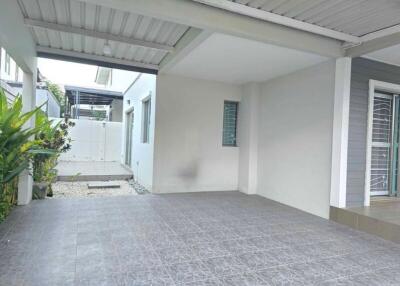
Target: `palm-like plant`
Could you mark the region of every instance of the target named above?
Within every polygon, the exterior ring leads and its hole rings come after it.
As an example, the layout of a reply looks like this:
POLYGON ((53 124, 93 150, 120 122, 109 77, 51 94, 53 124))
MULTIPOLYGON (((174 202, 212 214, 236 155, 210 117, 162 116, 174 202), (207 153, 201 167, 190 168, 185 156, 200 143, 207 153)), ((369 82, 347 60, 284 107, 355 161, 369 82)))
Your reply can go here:
POLYGON ((7 98, 3 90, 0 89, 0 221, 7 215, 11 207, 16 202, 16 190, 15 186, 17 176, 24 170, 28 168, 34 154, 39 153, 47 153, 52 151, 47 151, 42 148, 39 140, 31 140, 41 129, 40 125, 33 128, 25 128, 24 125, 39 111, 40 106, 29 112, 22 113, 22 98, 18 96, 10 107, 7 103, 7 98))

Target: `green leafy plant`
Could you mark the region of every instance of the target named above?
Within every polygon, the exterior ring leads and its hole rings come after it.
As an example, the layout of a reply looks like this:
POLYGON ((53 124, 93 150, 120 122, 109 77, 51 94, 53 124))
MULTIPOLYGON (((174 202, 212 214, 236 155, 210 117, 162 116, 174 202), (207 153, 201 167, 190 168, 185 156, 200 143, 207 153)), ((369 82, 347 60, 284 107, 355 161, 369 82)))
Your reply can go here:
POLYGON ((67 119, 67 118, 57 123, 53 120, 49 120, 47 116, 43 111, 39 111, 36 116, 35 125, 41 129, 37 134, 35 138, 39 141, 43 149, 49 149, 55 152, 52 154, 35 154, 33 167, 34 167, 33 177, 35 182, 48 183, 51 192, 51 184, 55 179, 57 175, 56 167, 59 156, 71 149, 71 139, 69 136, 69 128, 74 126, 75 124, 67 119))
POLYGON ((40 106, 29 112, 23 113, 22 108, 22 100, 20 96, 16 98, 12 105, 7 105, 7 98, 3 90, 0 88, 0 222, 8 214, 11 208, 15 203, 17 199, 16 189, 18 176, 23 170, 28 169, 34 155, 37 154, 53 153, 49 150, 42 149, 40 140, 31 140, 35 135, 39 133, 42 127, 28 128, 23 127, 40 109, 40 106))

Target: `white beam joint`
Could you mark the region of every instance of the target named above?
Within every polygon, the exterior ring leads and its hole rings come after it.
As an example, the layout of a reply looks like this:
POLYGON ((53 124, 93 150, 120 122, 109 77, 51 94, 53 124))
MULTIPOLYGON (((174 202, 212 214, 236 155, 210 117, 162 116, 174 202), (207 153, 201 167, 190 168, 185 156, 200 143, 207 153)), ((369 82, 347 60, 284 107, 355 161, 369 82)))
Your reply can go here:
POLYGON ((160 72, 166 72, 168 71, 179 62, 192 51, 207 39, 212 33, 207 31, 191 27, 186 32, 176 44, 175 47, 175 51, 168 54, 163 59, 160 64, 160 72))

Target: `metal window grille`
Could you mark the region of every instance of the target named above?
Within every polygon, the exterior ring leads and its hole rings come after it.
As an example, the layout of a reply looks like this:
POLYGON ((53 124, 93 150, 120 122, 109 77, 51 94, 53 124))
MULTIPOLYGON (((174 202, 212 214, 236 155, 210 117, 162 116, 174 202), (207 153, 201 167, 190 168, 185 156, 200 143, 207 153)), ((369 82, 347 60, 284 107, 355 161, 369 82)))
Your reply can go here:
POLYGON ((223 130, 223 146, 237 146, 237 129, 238 107, 238 102, 226 101, 224 103, 223 130))

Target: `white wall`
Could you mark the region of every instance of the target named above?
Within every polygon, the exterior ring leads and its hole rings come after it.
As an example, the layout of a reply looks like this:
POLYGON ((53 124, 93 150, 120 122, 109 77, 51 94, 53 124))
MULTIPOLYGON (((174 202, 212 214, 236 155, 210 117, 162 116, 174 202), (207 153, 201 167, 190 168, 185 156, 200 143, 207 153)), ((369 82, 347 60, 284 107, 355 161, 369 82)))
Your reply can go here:
MULTIPOLYGON (((70 151, 61 155, 60 160, 73 161, 117 161, 119 162, 121 154, 121 146, 120 142, 122 129, 122 123, 88 120, 84 120, 74 119, 75 125, 74 127, 70 129, 70 135, 73 141, 71 142, 72 147, 70 151)), ((58 117, 54 120, 60 120, 58 117)))
POLYGON ((328 218, 329 213, 332 133, 333 117, 335 66, 334 60, 266 82, 262 87, 262 95, 260 99, 258 146, 258 194, 277 201, 323 217, 328 218))
POLYGON ((134 174, 134 177, 138 182, 152 192, 153 186, 153 164, 154 142, 155 109, 156 101, 156 75, 142 74, 140 78, 128 89, 124 95, 123 131, 122 152, 121 162, 125 163, 125 150, 126 118, 126 111, 133 108, 134 116, 132 139, 132 161, 131 168, 134 174), (142 131, 142 103, 143 99, 147 99, 151 95, 151 111, 149 143, 142 143, 141 137, 142 131))
POLYGON ((159 193, 238 190, 238 179, 239 147, 222 147, 223 105, 225 100, 232 100, 241 101, 241 87, 233 85, 169 75, 159 75, 157 79, 156 129, 155 133, 154 182, 153 191, 159 193))
POLYGON ((261 94, 261 83, 249 83, 242 86, 243 97, 240 103, 239 110, 238 139, 240 148, 239 161, 239 167, 238 182, 240 191, 249 194, 254 194, 257 192, 258 158, 258 136, 259 114, 259 105, 261 94))

